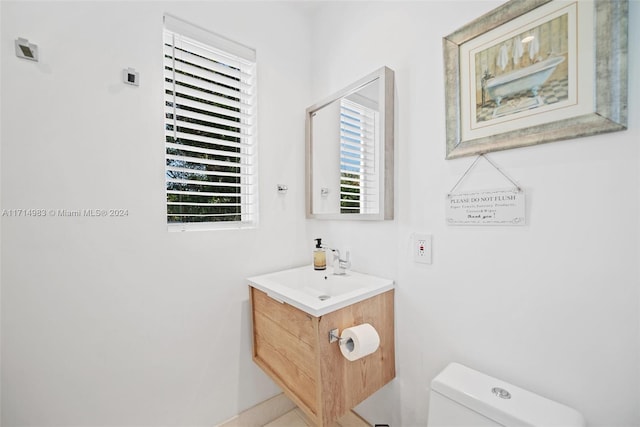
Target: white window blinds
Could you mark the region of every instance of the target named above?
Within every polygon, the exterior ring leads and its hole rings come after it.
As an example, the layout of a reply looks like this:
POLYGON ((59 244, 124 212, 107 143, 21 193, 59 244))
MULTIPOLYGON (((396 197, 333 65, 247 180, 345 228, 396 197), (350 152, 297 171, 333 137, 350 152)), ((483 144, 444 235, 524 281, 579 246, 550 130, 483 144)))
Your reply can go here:
POLYGON ((379 185, 376 160, 378 157, 375 153, 377 145, 374 132, 378 112, 359 104, 343 98, 340 107, 340 207, 341 214, 360 213, 365 214, 378 213, 379 207, 379 185))
MULTIPOLYGON (((201 41, 203 37, 208 42, 220 40, 226 48, 234 43, 196 27, 190 28, 181 21, 177 32, 165 17, 164 44, 165 122, 167 220, 169 225, 184 229, 193 224, 214 223, 238 226, 255 224, 257 217, 257 191, 255 133, 255 61, 201 41), (200 40, 193 39, 192 35, 205 34, 200 40)), ((249 49, 239 45, 237 51, 254 53, 249 49)))

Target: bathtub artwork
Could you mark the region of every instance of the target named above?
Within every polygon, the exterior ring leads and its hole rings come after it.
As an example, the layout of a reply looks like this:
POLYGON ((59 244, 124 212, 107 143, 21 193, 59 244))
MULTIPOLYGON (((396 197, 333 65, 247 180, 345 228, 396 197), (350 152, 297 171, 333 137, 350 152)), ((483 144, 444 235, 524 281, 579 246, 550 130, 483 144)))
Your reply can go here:
POLYGON ((476 83, 476 122, 483 122, 567 100, 569 95, 568 50, 568 14, 566 13, 493 45, 474 54, 476 83))
POLYGON ((622 130, 627 128, 628 71, 628 52, 631 47, 627 36, 629 0, 510 0, 443 37, 446 140, 446 159, 450 159, 622 130))

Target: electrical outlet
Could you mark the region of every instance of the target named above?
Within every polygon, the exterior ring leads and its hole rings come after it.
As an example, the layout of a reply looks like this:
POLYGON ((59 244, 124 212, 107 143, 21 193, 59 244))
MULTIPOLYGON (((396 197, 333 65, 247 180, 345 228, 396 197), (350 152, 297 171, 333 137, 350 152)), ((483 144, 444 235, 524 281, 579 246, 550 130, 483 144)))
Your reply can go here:
POLYGON ((414 233, 412 236, 412 250, 414 262, 419 263, 428 264, 432 264, 432 236, 430 235, 418 233, 414 233))

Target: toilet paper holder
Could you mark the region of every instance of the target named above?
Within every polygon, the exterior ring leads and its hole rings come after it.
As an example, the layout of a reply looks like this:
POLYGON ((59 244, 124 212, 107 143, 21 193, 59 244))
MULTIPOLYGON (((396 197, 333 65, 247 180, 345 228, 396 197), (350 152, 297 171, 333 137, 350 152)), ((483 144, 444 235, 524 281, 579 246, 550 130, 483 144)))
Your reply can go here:
POLYGON ((329 331, 329 343, 337 342, 340 344, 347 339, 339 337, 339 332, 338 328, 334 328, 329 331))

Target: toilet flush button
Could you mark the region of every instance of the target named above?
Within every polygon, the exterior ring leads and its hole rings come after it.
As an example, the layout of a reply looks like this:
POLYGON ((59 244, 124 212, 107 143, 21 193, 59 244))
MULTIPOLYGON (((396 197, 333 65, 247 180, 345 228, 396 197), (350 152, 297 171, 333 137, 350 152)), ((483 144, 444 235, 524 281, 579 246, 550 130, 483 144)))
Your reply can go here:
POLYGON ((511 394, 506 390, 499 387, 495 387, 491 389, 492 393, 499 397, 503 399, 509 399, 511 398, 511 394))

